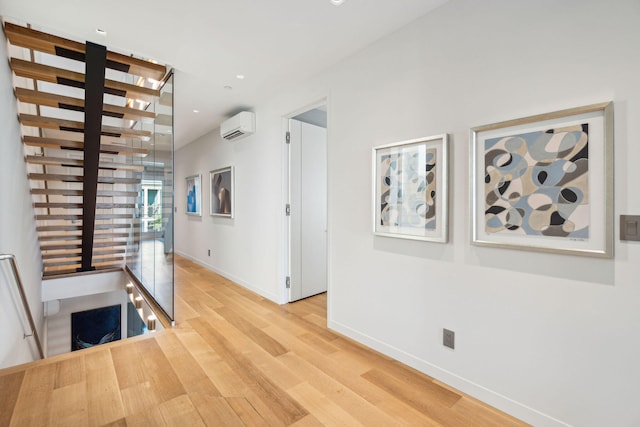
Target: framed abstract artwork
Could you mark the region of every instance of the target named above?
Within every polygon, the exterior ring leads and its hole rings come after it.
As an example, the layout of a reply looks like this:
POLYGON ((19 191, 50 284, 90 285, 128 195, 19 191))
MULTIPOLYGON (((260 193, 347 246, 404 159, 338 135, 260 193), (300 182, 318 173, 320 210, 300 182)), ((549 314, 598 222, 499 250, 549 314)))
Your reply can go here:
POLYGON ((233 218, 234 214, 234 170, 232 166, 210 171, 210 215, 233 218))
POLYGON ((471 227, 473 244, 508 248, 609 258, 613 256, 613 103, 607 102, 471 128, 471 227))
POLYGON ((373 148, 373 231, 375 235, 399 238, 437 242, 447 242, 448 236, 448 136, 444 134, 383 145, 373 148))
POLYGON ((186 178, 186 188, 187 192, 186 203, 186 213, 189 215, 201 216, 202 212, 202 208, 201 181, 201 175, 199 174, 197 175, 193 175, 186 178))

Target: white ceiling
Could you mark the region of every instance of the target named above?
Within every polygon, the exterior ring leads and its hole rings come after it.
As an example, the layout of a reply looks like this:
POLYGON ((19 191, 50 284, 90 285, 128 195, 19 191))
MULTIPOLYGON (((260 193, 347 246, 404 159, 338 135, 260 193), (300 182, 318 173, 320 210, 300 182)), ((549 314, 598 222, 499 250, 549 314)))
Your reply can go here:
POLYGON ((333 6, 328 0, 87 0, 0 0, 0 15, 75 39, 92 41, 126 53, 153 59, 176 69, 175 96, 175 143, 177 148, 216 128, 223 119, 240 110, 258 105, 288 85, 306 79, 443 4, 448 0, 348 0, 340 6, 333 6), (96 27, 107 31, 106 37, 96 34, 96 27), (242 81, 235 77, 239 74, 246 76, 242 81))

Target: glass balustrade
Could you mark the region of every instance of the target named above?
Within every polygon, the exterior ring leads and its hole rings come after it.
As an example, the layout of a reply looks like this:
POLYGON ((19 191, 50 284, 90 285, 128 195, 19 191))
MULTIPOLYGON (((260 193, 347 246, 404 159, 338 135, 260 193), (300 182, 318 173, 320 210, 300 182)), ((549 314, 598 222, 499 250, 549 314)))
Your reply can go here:
POLYGON ((132 156, 130 162, 139 167, 128 174, 136 180, 138 195, 134 212, 134 220, 127 251, 127 266, 145 288, 147 292, 173 321, 174 315, 173 222, 174 209, 173 184, 173 73, 163 82, 151 82, 151 87, 159 84, 160 98, 148 105, 147 110, 155 113, 155 119, 143 120, 136 123, 134 128, 152 132, 149 139, 130 141, 133 148, 145 150, 138 156, 132 156))

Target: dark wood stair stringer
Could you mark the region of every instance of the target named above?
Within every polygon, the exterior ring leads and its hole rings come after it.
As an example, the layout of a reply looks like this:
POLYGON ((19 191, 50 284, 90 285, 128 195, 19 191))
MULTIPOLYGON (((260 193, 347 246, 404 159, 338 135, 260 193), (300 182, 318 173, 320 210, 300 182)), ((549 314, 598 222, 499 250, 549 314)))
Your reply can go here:
POLYGON ((102 108, 105 91, 106 47, 89 42, 86 42, 86 49, 85 104, 84 142, 83 189, 83 208, 82 251, 81 266, 78 272, 95 270, 92 263, 94 240, 98 182, 100 147, 100 141, 102 130, 102 108))

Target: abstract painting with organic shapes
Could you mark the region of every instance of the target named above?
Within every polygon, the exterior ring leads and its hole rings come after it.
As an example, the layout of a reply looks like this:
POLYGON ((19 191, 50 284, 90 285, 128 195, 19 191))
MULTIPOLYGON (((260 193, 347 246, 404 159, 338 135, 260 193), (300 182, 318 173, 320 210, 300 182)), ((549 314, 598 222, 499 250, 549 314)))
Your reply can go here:
POLYGON ((409 147, 395 153, 381 155, 381 175, 380 222, 382 226, 401 227, 432 230, 436 228, 436 162, 437 150, 420 147, 409 147))
POLYGON ((589 211, 589 181, 588 124, 572 126, 490 139, 485 140, 484 160, 485 194, 485 233, 533 236, 544 236, 577 239, 587 239, 589 235, 590 216, 589 211))

